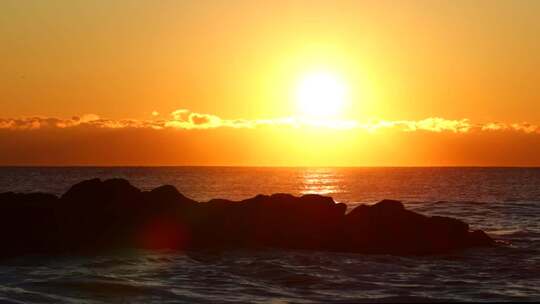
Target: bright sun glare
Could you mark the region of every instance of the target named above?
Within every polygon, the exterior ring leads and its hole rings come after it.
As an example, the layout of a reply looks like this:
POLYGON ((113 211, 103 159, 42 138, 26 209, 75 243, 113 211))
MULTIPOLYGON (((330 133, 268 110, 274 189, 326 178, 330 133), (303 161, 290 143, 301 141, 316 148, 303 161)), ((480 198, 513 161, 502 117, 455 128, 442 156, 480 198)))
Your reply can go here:
POLYGON ((297 87, 296 98, 301 115, 311 118, 335 118, 342 114, 346 102, 348 90, 346 84, 339 76, 329 72, 314 72, 304 76, 300 81, 297 87))

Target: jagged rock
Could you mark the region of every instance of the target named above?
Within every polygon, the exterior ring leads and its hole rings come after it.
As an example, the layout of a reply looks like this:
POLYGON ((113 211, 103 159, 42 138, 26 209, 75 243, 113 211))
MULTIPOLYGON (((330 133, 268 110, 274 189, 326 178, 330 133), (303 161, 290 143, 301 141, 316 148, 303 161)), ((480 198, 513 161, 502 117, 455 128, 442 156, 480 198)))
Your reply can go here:
POLYGON ((372 206, 360 205, 349 213, 346 217, 345 224, 346 238, 344 242, 345 250, 352 251, 370 253, 417 254, 429 254, 442 253, 474 246, 484 246, 493 244, 478 233, 469 232, 469 225, 456 219, 438 216, 428 217, 405 209, 400 201, 384 200, 372 206))
POLYGON ((24 194, 6 193, 0 194, 0 241, 8 245, 3 255, 40 252, 95 251, 129 247, 146 248, 201 249, 210 250, 274 248, 398 254, 427 254, 440 253, 477 246, 491 246, 495 242, 481 230, 469 232, 469 226, 460 220, 444 217, 429 217, 407 210, 400 201, 384 200, 372 206, 360 205, 346 215, 346 204, 336 204, 332 198, 318 195, 306 195, 299 197, 288 194, 258 195, 252 198, 240 201, 215 199, 201 204, 184 196, 173 186, 165 185, 150 191, 141 191, 123 179, 98 180, 92 179, 73 185, 60 199, 53 195, 40 193, 24 194))
POLYGON ((166 204, 170 204, 171 206, 186 205, 192 205, 198 203, 193 200, 186 197, 177 190, 174 186, 170 185, 165 185, 154 189, 149 192, 145 192, 146 196, 146 199, 150 201, 155 203, 166 204))

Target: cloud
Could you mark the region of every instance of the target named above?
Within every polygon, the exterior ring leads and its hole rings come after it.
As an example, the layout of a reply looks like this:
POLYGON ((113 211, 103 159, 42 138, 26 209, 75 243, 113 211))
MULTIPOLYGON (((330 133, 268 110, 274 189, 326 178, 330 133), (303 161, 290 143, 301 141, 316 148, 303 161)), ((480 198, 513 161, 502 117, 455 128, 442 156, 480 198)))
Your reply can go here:
MULTIPOLYGON (((207 129, 223 127, 233 127, 237 124, 242 124, 242 122, 235 120, 224 120, 217 116, 209 114, 194 113, 186 109, 180 109, 172 112, 171 115, 172 119, 163 122, 163 127, 171 128, 184 129, 207 129)), ((241 127, 247 127, 242 125, 241 127)))
POLYGON ((370 131, 375 131, 379 129, 390 128, 396 128, 400 130, 408 132, 421 131, 427 131, 440 133, 441 132, 466 133, 474 129, 475 126, 467 119, 457 120, 450 120, 438 117, 434 117, 416 121, 409 120, 387 121, 382 120, 382 121, 371 122, 359 125, 363 128, 370 131))
POLYGON ((473 123, 468 119, 455 120, 438 117, 432 117, 420 120, 398 120, 390 121, 382 120, 362 122, 351 120, 319 120, 288 117, 268 119, 223 119, 216 115, 192 112, 187 109, 179 109, 170 113, 169 119, 158 119, 159 113, 153 112, 154 119, 147 120, 133 119, 106 119, 94 114, 87 114, 66 119, 39 116, 16 118, 0 118, 0 129, 9 130, 15 130, 60 129, 80 127, 108 129, 152 129, 156 130, 165 129, 181 129, 186 130, 226 128, 244 128, 251 129, 263 126, 290 127, 296 128, 305 127, 347 130, 361 130, 373 133, 379 130, 395 130, 403 132, 416 132, 421 131, 439 133, 443 132, 460 133, 506 131, 512 131, 530 134, 540 134, 540 126, 529 123, 502 123, 498 122, 478 123, 473 123))
POLYGON ((514 123, 510 124, 495 122, 493 123, 489 123, 482 126, 482 130, 485 131, 505 131, 510 130, 517 131, 529 134, 534 133, 539 133, 540 135, 540 126, 532 124, 526 122, 522 123, 514 123))
POLYGON ((419 120, 335 121, 320 121, 289 117, 266 119, 225 119, 215 115, 194 112, 182 109, 146 120, 134 119, 107 119, 94 114, 82 115, 64 119, 49 117, 0 118, 0 163, 6 165, 253 165, 296 166, 300 165, 341 166, 359 165, 412 166, 420 165, 513 166, 540 166, 540 161, 537 156, 540 152, 540 128, 532 123, 507 123, 499 122, 475 123, 468 119, 448 119, 433 117, 419 120))
POLYGON ((15 130, 26 130, 49 129, 57 128, 62 129, 78 127, 87 127, 112 129, 125 128, 148 128, 157 129, 161 128, 162 123, 158 121, 145 120, 125 119, 119 120, 103 119, 94 114, 87 114, 80 116, 76 116, 66 119, 43 117, 35 116, 37 117, 9 118, 0 118, 0 129, 15 130))
POLYGON ((473 127, 468 119, 456 120, 449 120, 438 117, 428 118, 420 121, 414 122, 409 122, 407 131, 411 131, 422 130, 436 132, 441 132, 448 131, 456 133, 466 133, 470 131, 473 127))

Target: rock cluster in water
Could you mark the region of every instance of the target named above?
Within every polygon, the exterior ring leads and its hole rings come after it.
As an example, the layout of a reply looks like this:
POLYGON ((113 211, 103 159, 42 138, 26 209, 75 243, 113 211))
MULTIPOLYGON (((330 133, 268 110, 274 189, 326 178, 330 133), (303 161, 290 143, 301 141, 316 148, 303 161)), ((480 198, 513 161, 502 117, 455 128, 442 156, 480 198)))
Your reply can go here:
POLYGON ((148 191, 141 191, 122 178, 105 180, 91 179, 77 184, 60 197, 50 194, 37 193, 23 194, 9 192, 0 194, 0 239, 3 245, 1 255, 40 253, 92 252, 120 248, 176 249, 181 250, 215 250, 276 248, 390 254, 438 254, 473 247, 494 245, 494 241, 481 230, 471 231, 466 223, 453 218, 434 216, 430 217, 406 210, 400 201, 384 200, 371 206, 361 205, 346 214, 346 204, 335 203, 332 198, 318 195, 306 195, 298 197, 287 194, 260 195, 241 201, 214 199, 207 202, 196 202, 179 193, 175 187, 167 185, 148 191))

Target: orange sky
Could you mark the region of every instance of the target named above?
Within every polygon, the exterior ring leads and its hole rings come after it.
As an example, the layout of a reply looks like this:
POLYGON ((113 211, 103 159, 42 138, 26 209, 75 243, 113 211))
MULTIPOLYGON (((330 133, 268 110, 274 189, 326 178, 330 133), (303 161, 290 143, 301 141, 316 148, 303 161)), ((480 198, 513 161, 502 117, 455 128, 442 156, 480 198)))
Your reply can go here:
POLYGON ((198 165, 540 165, 540 89, 540 1, 477 0, 473 1, 88 1, 53 0, 49 1, 3 0, 0 5, 0 164, 198 165), (313 70, 329 70, 344 80, 349 92, 347 108, 327 127, 324 120, 304 122, 298 116, 298 103, 294 96, 300 79, 313 70))

